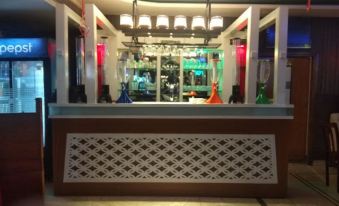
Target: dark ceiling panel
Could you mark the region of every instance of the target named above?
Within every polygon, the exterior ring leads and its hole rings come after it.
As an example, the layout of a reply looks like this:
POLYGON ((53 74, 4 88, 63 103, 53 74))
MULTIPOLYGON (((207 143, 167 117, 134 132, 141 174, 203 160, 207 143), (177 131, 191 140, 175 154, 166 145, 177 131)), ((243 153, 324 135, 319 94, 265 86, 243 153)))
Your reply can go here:
MULTIPOLYGON (((211 3, 232 3, 237 4, 241 3, 252 4, 302 4, 306 4, 307 0, 210 0, 211 3)), ((142 1, 154 2, 163 3, 204 3, 207 1, 205 0, 139 0, 142 1)), ((339 0, 312 0, 312 4, 322 5, 321 4, 339 5, 339 0)))

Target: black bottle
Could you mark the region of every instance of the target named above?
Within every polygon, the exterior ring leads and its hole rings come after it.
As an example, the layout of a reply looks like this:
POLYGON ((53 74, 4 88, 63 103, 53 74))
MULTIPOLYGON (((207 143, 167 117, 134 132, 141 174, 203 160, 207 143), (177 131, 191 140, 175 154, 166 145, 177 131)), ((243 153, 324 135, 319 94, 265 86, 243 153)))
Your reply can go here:
POLYGON ((234 104, 238 103, 242 103, 244 102, 244 98, 240 95, 240 86, 238 85, 233 85, 232 88, 232 95, 230 97, 228 102, 229 104, 233 103, 234 104))

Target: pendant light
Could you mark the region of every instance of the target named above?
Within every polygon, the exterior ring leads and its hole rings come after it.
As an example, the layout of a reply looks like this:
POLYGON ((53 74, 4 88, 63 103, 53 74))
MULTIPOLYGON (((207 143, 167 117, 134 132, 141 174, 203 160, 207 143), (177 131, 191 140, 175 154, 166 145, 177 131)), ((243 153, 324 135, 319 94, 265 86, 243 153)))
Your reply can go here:
POLYGON ((205 18, 202 16, 193 16, 192 23, 192 30, 202 29, 206 29, 205 22, 205 18))
POLYGON ((223 28, 223 17, 219 16, 215 16, 211 17, 212 11, 211 12, 212 8, 212 5, 210 1, 211 0, 206 0, 207 4, 207 10, 208 26, 207 24, 208 29, 212 30, 221 29, 223 28))
POLYGON ((156 26, 157 28, 168 29, 169 27, 169 17, 166 15, 158 15, 157 18, 156 26))
POLYGON ((139 21, 138 28, 142 28, 151 29, 152 25, 151 24, 151 17, 148 15, 144 14, 139 16, 139 21))
POLYGON ((213 30, 219 29, 223 28, 223 17, 219 16, 214 16, 211 18, 210 25, 210 29, 213 30))
POLYGON ((179 15, 175 16, 174 24, 174 28, 177 29, 186 29, 187 27, 187 23, 186 16, 182 15, 179 15))
POLYGON ((133 19, 132 15, 126 14, 121 14, 120 17, 120 26, 131 28, 133 28, 133 19))
POLYGON ((120 26, 130 28, 134 28, 136 27, 135 23, 136 19, 137 0, 133 0, 132 11, 132 15, 128 14, 121 14, 120 17, 120 26))

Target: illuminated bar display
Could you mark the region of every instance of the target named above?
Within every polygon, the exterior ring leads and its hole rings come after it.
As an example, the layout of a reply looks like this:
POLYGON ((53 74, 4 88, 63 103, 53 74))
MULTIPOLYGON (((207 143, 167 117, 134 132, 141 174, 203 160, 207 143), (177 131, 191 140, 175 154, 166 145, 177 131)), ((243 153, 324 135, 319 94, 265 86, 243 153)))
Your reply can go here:
MULTIPOLYGON (((205 16, 198 14, 188 18, 182 14, 159 14, 157 24, 150 19, 157 19, 147 14, 138 15, 135 11, 136 3, 133 3, 133 13, 121 17, 132 17, 132 21, 120 19, 122 25, 116 29, 94 4, 87 4, 86 8, 94 12, 86 13, 86 19, 96 24, 87 26, 89 30, 85 39, 85 69, 84 80, 87 103, 69 103, 67 96, 67 73, 61 65, 67 64, 67 59, 60 55, 58 79, 58 94, 56 103, 49 104, 49 113, 52 123, 54 155, 54 190, 57 195, 139 195, 249 197, 285 197, 287 187, 287 145, 290 122, 293 118, 294 107, 284 99, 288 91, 284 87, 288 80, 284 72, 274 74, 274 82, 273 95, 268 102, 257 104, 258 49, 259 31, 273 21, 279 21, 275 31, 279 38, 275 48, 277 52, 273 59, 275 63, 270 65, 275 71, 287 63, 286 57, 287 31, 283 27, 288 21, 288 8, 279 6, 263 20, 259 19, 260 7, 250 6, 232 23, 223 28, 223 18, 219 16, 211 23, 211 15, 205 16), (107 86, 112 102, 99 100, 103 91, 103 84, 107 86), (105 44, 101 39, 105 34, 105 44), (193 24, 187 22, 193 20, 193 24)), ((59 33, 58 39, 67 40, 67 31, 59 33)), ((57 43, 57 51, 63 53, 62 41, 57 43)), ((66 30, 60 26, 56 30, 66 30)))

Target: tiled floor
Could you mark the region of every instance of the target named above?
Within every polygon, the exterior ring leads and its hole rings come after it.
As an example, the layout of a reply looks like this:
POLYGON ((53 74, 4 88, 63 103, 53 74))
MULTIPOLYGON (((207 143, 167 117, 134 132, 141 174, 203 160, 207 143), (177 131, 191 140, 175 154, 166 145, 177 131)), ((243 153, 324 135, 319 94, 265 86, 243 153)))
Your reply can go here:
POLYGON ((331 170, 331 181, 332 185, 330 187, 326 187, 324 181, 324 162, 320 161, 315 161, 312 167, 305 164, 295 163, 289 165, 289 171, 288 194, 286 198, 282 199, 262 199, 215 198, 200 198, 164 197, 83 197, 54 197, 50 188, 45 197, 45 205, 52 206, 234 206, 260 206, 264 205, 273 206, 286 206, 290 205, 307 206, 326 206, 339 205, 339 195, 336 191, 335 185, 336 179, 336 173, 334 169, 331 170))

